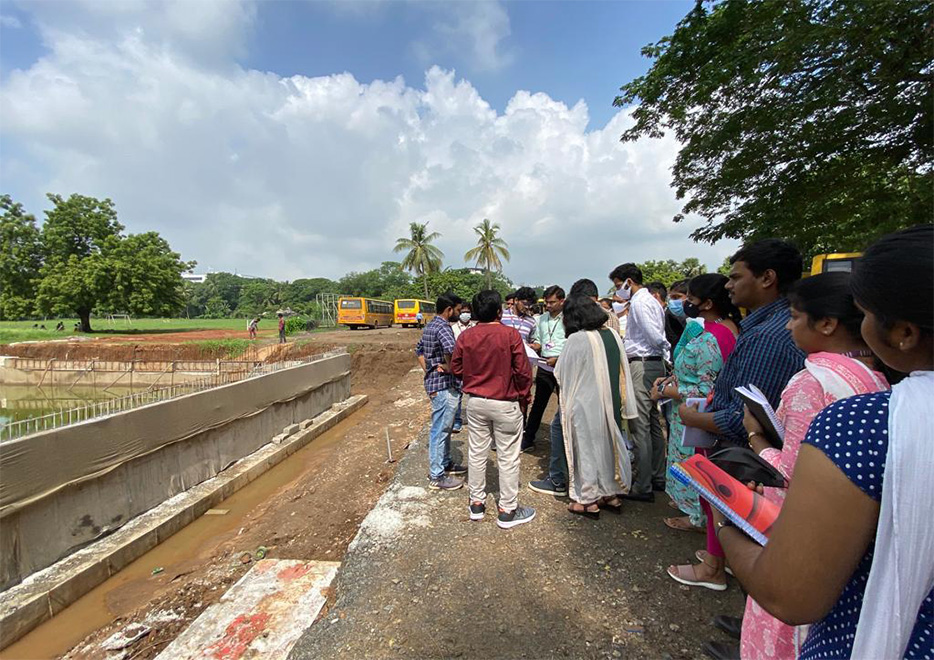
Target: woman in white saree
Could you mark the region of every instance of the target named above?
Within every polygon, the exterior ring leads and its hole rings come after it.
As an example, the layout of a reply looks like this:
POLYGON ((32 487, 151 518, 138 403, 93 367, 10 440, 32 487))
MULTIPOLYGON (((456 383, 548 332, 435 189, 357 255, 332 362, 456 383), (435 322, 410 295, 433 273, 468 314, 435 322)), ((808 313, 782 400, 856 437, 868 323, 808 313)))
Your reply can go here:
POLYGON ((618 334, 606 328, 607 316, 601 307, 589 297, 571 296, 566 300, 563 311, 567 341, 555 368, 555 375, 558 382, 564 439, 569 471, 569 512, 597 519, 601 508, 618 513, 621 508, 620 495, 628 493, 631 483, 630 442, 625 419, 636 417, 636 409, 628 363, 622 343, 618 334))

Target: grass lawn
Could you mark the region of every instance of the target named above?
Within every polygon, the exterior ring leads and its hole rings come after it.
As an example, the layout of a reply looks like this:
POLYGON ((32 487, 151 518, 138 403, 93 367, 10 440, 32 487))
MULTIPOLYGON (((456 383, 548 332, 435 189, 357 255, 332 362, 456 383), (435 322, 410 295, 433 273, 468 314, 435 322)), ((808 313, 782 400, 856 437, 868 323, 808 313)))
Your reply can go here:
MULTIPOLYGON (((170 333, 200 330, 221 329, 240 330, 246 334, 247 319, 188 319, 134 318, 128 324, 124 321, 117 321, 113 323, 101 318, 92 318, 90 323, 95 333, 88 335, 72 331, 78 320, 66 318, 43 321, 18 321, 0 322, 0 343, 62 339, 74 335, 100 337, 120 335, 170 333), (58 332, 54 329, 60 319, 65 326, 65 332, 58 332), (45 330, 32 327, 35 325, 45 325, 45 330)), ((268 329, 275 321, 260 322, 260 329, 268 329)))

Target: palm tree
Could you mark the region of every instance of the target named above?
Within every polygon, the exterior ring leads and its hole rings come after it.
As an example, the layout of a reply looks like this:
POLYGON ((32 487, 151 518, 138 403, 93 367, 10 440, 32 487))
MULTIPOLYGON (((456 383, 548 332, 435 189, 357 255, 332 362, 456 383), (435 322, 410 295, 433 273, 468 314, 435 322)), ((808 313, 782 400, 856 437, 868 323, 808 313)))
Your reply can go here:
POLYGON ((425 299, 428 298, 427 274, 441 270, 441 261, 444 256, 443 251, 430 243, 441 237, 438 232, 427 233, 427 223, 411 222, 410 227, 410 238, 399 238, 394 248, 394 252, 408 251, 402 262, 402 267, 413 272, 423 278, 425 299))
POLYGON ((478 267, 483 267, 486 273, 487 288, 492 289, 492 270, 502 271, 501 257, 507 261, 511 260, 507 243, 496 235, 501 227, 496 223, 491 223, 489 219, 485 219, 473 229, 478 236, 477 246, 469 250, 465 255, 465 260, 469 262, 476 261, 478 267))

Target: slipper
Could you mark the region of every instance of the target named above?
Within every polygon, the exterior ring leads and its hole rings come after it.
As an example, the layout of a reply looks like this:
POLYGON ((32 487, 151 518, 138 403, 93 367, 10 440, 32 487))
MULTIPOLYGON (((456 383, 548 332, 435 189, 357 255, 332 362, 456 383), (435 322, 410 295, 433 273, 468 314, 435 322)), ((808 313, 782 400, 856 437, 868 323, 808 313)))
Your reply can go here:
POLYGON ((614 514, 622 514, 622 503, 616 498, 610 497, 612 498, 602 498, 597 503, 599 508, 614 514), (611 503, 613 499, 616 499, 616 503, 611 503))
POLYGON ((586 507, 592 506, 597 503, 583 504, 577 503, 573 503, 568 506, 568 511, 573 514, 589 518, 594 520, 599 519, 600 511, 588 511, 586 507), (579 510, 572 508, 576 504, 583 508, 579 510))
MULTIPOLYGON (((709 556, 709 553, 704 549, 696 551, 695 555, 697 559, 703 563, 707 563, 705 558, 709 556)), ((725 572, 729 575, 735 577, 733 571, 727 564, 725 567, 725 572)))
POLYGON ((694 532, 702 534, 706 534, 706 527, 700 527, 690 524, 689 517, 685 516, 679 517, 666 518, 663 520, 666 526, 677 531, 683 531, 694 532), (684 522, 687 518, 688 522, 684 522))
POLYGON ((694 564, 685 565, 669 567, 666 572, 671 578, 680 583, 689 586, 701 587, 716 591, 725 591, 728 586, 724 583, 710 582, 697 579, 694 564), (689 571, 691 576, 685 574, 689 571))

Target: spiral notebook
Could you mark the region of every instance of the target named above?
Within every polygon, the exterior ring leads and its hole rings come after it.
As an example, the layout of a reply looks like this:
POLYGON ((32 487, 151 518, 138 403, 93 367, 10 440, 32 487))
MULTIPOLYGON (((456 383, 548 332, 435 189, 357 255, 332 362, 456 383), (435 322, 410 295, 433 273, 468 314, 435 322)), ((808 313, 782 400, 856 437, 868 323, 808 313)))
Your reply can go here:
POLYGON ((672 477, 693 489, 726 517, 737 527, 761 545, 766 545, 772 526, 777 518, 780 510, 779 506, 753 491, 718 467, 705 457, 699 454, 691 457, 685 461, 672 465, 669 470, 672 477))
POLYGON ((753 383, 746 386, 735 387, 735 391, 740 395, 750 412, 763 428, 767 440, 776 448, 780 450, 783 448, 785 429, 765 395, 753 383))

